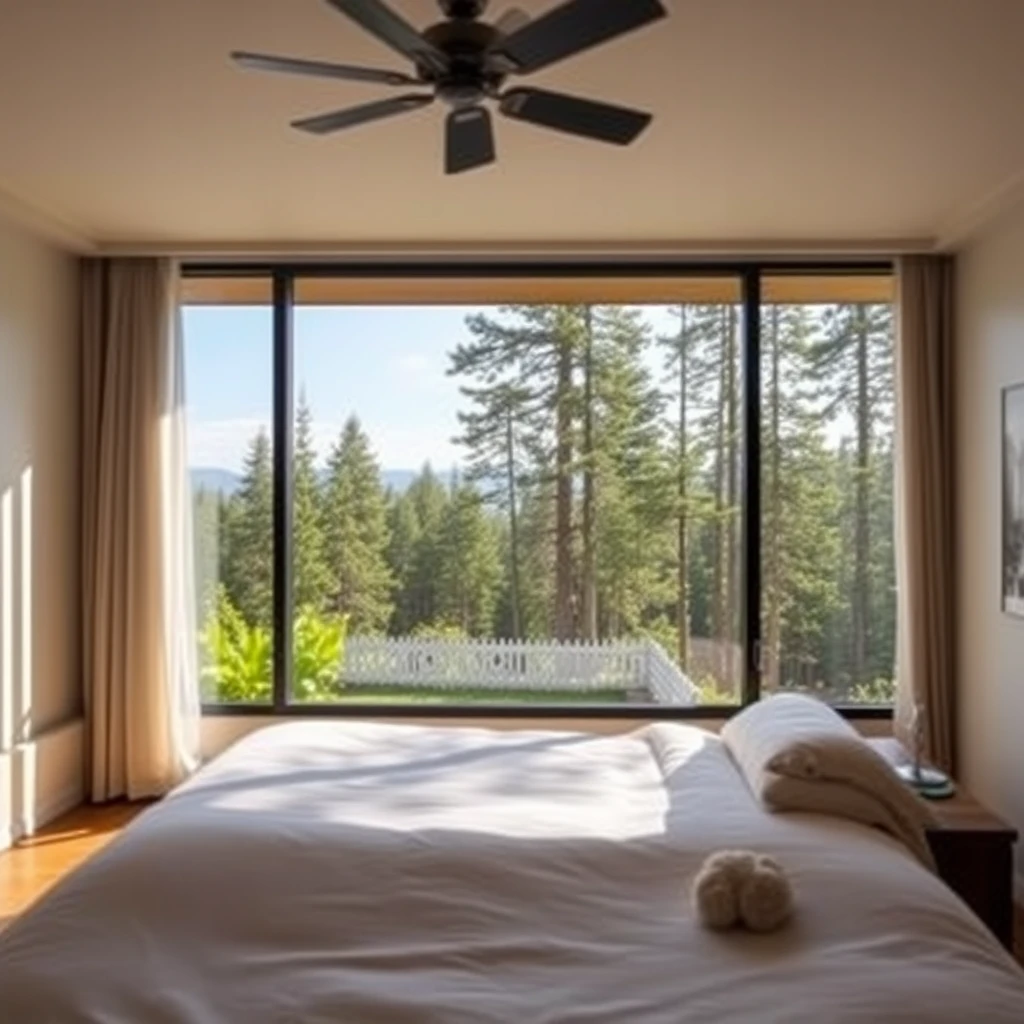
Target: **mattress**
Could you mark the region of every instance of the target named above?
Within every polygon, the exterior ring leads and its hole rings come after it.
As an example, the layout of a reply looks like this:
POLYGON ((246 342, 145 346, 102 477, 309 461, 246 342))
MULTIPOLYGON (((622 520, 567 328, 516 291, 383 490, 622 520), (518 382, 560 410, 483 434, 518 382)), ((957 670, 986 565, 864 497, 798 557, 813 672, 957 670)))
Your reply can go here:
POLYGON ((894 840, 869 828, 826 815, 767 813, 757 804, 719 739, 695 727, 658 723, 621 736, 318 722, 273 726, 250 735, 133 823, 117 841, 65 880, 0 937, 0 1021, 30 1024, 263 1024, 347 1022, 512 1022, 516 1024, 678 1024, 683 1021, 760 1022, 1024 1022, 1024 975, 956 896, 894 840), (797 912, 789 927, 773 935, 708 932, 694 919, 688 885, 708 852, 736 845, 764 850, 782 862, 796 889, 797 912))

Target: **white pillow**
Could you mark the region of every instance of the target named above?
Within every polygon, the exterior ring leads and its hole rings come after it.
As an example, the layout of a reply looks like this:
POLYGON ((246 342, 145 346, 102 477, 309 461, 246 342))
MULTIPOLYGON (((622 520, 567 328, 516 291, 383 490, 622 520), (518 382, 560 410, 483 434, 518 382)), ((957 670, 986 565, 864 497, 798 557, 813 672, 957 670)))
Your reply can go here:
POLYGON ((827 813, 884 829, 902 840, 926 866, 934 866, 925 830, 936 820, 927 805, 901 781, 889 763, 868 744, 834 709, 811 697, 799 694, 780 694, 754 704, 730 720, 722 730, 722 738, 756 796, 770 810, 827 813))
POLYGON ((763 778, 765 772, 776 771, 788 761, 803 778, 810 767, 803 763, 811 748, 797 747, 800 742, 819 742, 827 736, 844 738, 851 742, 861 740, 856 730, 832 708, 820 701, 802 694, 785 693, 768 697, 748 707, 728 721, 720 735, 755 792, 760 793, 767 780, 763 778))

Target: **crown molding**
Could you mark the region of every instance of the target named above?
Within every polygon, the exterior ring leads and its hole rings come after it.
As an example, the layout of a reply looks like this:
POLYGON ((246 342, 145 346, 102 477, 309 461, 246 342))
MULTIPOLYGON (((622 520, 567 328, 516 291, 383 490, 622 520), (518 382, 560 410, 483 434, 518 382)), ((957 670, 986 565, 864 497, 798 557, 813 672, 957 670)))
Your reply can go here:
POLYGON ((628 262, 716 259, 741 261, 752 258, 800 259, 815 258, 875 259, 935 251, 935 238, 884 238, 880 239, 687 241, 658 243, 643 243, 616 241, 575 243, 571 242, 429 243, 324 243, 292 242, 264 243, 242 242, 99 242, 96 253, 105 256, 166 256, 195 262, 234 260, 241 261, 312 260, 396 262, 449 260, 454 262, 497 261, 615 261, 628 262))
POLYGON ((1023 167, 977 201, 964 204, 944 221, 936 239, 935 251, 948 252, 958 249, 997 219, 1024 201, 1024 169, 1023 167))
POLYGON ((94 242, 82 228, 73 225, 64 219, 21 198, 0 183, 0 216, 18 224, 32 233, 61 248, 77 254, 91 254, 97 250, 94 242))

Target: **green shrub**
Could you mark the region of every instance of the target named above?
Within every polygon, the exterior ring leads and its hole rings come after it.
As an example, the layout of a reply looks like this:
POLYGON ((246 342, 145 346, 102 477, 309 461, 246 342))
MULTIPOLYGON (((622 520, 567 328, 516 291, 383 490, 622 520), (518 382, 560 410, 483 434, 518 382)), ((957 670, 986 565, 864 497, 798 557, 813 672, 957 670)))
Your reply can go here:
MULTIPOLYGON (((269 702, 272 698, 272 637, 269 628, 248 624, 221 588, 200 635, 203 668, 200 673, 204 698, 225 703, 269 702)), ((349 617, 321 615, 311 608, 303 608, 296 617, 293 639, 293 696, 300 701, 330 700, 338 696, 342 686, 340 676, 349 617)))
POLYGON ((892 679, 877 678, 869 682, 860 683, 852 687, 849 692, 849 699, 852 704, 870 704, 891 705, 895 703, 896 693, 896 681, 892 679))
POLYGON ((200 636, 203 658, 201 680, 204 697, 227 703, 269 701, 271 697, 272 661, 272 639, 269 630, 258 626, 250 626, 236 609, 222 589, 218 594, 200 636))
POLYGON ((335 616, 321 616, 312 608, 303 608, 296 617, 293 644, 293 696, 300 701, 330 700, 339 697, 343 685, 340 678, 349 619, 347 615, 335 616))

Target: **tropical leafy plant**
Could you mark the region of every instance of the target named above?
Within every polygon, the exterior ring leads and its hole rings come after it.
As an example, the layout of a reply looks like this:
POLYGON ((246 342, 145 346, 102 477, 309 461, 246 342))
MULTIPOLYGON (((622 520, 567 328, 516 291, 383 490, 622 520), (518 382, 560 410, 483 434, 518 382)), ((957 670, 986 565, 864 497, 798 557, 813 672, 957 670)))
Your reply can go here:
MULTIPOLYGON (((248 624, 222 589, 218 595, 201 635, 203 658, 202 680, 204 697, 227 703, 270 701, 272 693, 272 639, 268 629, 248 624)), ((337 697, 342 686, 340 675, 348 626, 348 616, 319 615, 312 607, 305 607, 296 615, 293 645, 293 696, 300 701, 330 700, 337 697)))
POLYGON ((248 624, 221 588, 200 637, 203 651, 202 684, 204 696, 223 702, 257 702, 269 700, 271 696, 272 662, 272 640, 269 630, 248 624))
POLYGON ((321 616, 311 607, 306 606, 296 617, 293 645, 293 696, 300 701, 332 700, 338 697, 343 684, 340 678, 349 619, 348 615, 334 616, 321 616))

